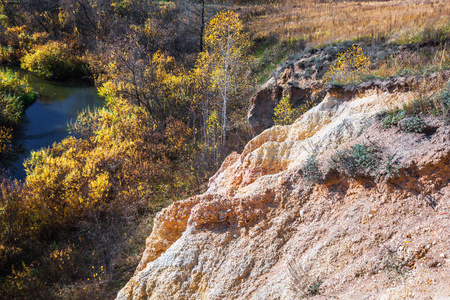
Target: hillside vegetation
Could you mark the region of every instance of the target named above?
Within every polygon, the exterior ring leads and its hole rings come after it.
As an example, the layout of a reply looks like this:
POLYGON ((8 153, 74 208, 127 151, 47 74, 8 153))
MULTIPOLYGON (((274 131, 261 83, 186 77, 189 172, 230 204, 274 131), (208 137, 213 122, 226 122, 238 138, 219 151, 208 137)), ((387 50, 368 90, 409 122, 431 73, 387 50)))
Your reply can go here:
MULTIPOLYGON (((94 110, 85 110, 68 126, 69 136, 61 142, 32 153, 25 163, 27 178, 22 182, 12 180, 5 174, 1 176, 0 212, 0 299, 93 299, 112 299, 131 277, 144 249, 145 238, 151 233, 155 214, 173 202, 205 191, 207 182, 231 152, 243 150, 253 133, 247 122, 248 100, 264 81, 285 85, 293 78, 308 85, 310 99, 302 107, 292 108, 287 94, 276 109, 276 124, 288 124, 322 101, 325 94, 334 88, 357 88, 361 83, 407 77, 415 82, 407 87, 416 100, 380 113, 386 127, 403 126, 399 114, 406 119, 424 115, 449 119, 448 77, 438 75, 450 68, 450 3, 444 0, 428 1, 237 1, 63 0, 0 1, 0 63, 19 66, 50 80, 65 80, 72 77, 82 77, 96 85, 100 96, 105 99, 105 107, 94 110), (300 59, 303 67, 293 67, 300 59)), ((15 128, 24 110, 38 96, 11 71, 4 71, 2 77, 0 100, 0 159, 6 163, 15 128)), ((423 125, 416 119, 406 126, 413 132, 423 125)), ((317 170, 315 157, 311 157, 309 172, 317 170)), ((322 177, 311 173, 312 181, 320 182, 322 177)))
POLYGON ((2 168, 6 167, 13 152, 12 137, 13 139, 13 130, 18 124, 24 111, 35 101, 38 95, 29 85, 26 79, 20 79, 17 74, 10 70, 6 69, 4 70, 0 70, 0 149, 0 176, 2 173, 2 168))
POLYGON ((281 61, 286 59, 288 55, 296 54, 306 46, 320 46, 350 40, 355 41, 362 40, 383 43, 405 44, 412 43, 431 42, 439 45, 447 40, 450 30, 450 25, 448 17, 450 10, 450 3, 444 0, 436 1, 336 1, 300 0, 298 1, 276 1, 260 5, 240 6, 236 8, 241 14, 256 46, 256 54, 260 59, 257 72, 261 74, 257 77, 260 82, 264 81, 281 61))
POLYGON ((248 7, 242 7, 242 11, 246 14, 248 27, 255 39, 275 38, 281 41, 290 41, 303 40, 317 45, 340 41, 351 40, 363 38, 385 39, 397 42, 418 42, 424 39, 434 40, 439 43, 449 31, 449 21, 447 17, 450 11, 450 4, 446 0, 430 1, 395 1, 337 1, 295 0, 285 2, 281 1, 270 4, 257 5, 248 7))

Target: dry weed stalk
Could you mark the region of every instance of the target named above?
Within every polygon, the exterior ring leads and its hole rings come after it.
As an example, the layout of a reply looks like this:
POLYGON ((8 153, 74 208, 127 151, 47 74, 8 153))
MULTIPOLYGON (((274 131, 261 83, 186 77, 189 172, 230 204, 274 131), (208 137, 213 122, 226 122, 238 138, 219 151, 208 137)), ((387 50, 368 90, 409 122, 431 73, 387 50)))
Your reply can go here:
POLYGON ((290 287, 294 292, 300 299, 306 298, 306 297, 319 294, 321 289, 320 287, 321 283, 320 277, 312 277, 310 274, 310 270, 306 270, 302 264, 298 261, 293 259, 287 263, 287 274, 290 281, 290 287))

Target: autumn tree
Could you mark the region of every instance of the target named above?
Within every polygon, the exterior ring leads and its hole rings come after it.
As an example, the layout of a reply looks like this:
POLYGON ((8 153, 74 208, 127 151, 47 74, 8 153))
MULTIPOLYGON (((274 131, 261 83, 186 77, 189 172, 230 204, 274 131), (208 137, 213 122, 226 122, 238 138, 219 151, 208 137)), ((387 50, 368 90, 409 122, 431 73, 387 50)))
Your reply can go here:
POLYGON ((218 106, 221 108, 221 143, 223 147, 226 141, 227 119, 227 112, 230 104, 239 104, 238 101, 243 99, 250 86, 249 81, 249 71, 250 57, 246 53, 250 45, 248 36, 244 33, 243 26, 237 14, 233 12, 228 11, 218 13, 208 24, 205 30, 205 41, 206 51, 200 54, 200 59, 208 63, 210 67, 210 75, 211 81, 210 88, 217 93, 219 100, 218 106))
POLYGON ((2 167, 7 164, 6 163, 6 157, 11 148, 12 133, 12 129, 4 126, 0 126, 0 175, 2 175, 2 167))
POLYGON ((300 116, 300 112, 299 110, 292 107, 289 96, 282 98, 277 105, 274 110, 274 115, 273 120, 275 125, 282 125, 282 126, 291 124, 300 116))
POLYGON ((102 60, 100 68, 103 68, 104 74, 96 78, 96 83, 100 88, 101 94, 111 94, 119 95, 131 103, 146 109, 150 118, 159 122, 164 123, 167 118, 171 116, 178 120, 185 121, 188 117, 190 99, 187 97, 189 80, 183 67, 176 63, 174 58, 165 54, 161 51, 157 51, 151 55, 147 54, 143 48, 139 43, 136 37, 131 36, 126 39, 117 41, 115 45, 106 45, 98 51, 103 52, 100 58, 102 60))
POLYGON ((8 1, 4 0, 0 0, 0 19, 1 23, 5 24, 7 23, 11 23, 11 25, 16 26, 17 24, 16 20, 17 16, 15 11, 18 7, 15 7, 14 3, 9 3, 8 1))

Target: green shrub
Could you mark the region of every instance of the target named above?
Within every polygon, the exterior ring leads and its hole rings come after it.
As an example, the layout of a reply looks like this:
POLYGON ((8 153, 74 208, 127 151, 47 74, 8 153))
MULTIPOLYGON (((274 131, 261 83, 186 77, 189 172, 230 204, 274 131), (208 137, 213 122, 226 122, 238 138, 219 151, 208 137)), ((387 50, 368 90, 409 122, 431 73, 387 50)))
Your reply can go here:
POLYGON ((14 54, 15 56, 14 50, 12 47, 8 47, 1 45, 0 48, 0 63, 9 62, 14 60, 14 54))
POLYGON ((426 127, 427 125, 421 118, 417 116, 413 116, 405 119, 400 123, 400 126, 403 131, 407 133, 413 132, 418 133, 422 133, 426 127))
POLYGON ((398 122, 403 119, 405 115, 405 112, 406 111, 397 109, 392 112, 388 112, 388 115, 382 119, 382 123, 383 127, 387 128, 391 128, 393 126, 397 126, 398 122))
POLYGON ((401 166, 400 166, 398 158, 395 158, 396 155, 395 154, 393 155, 388 157, 387 160, 383 162, 382 173, 384 173, 379 175, 386 175, 387 178, 391 178, 399 174, 399 170, 401 166))
POLYGON ((34 101, 37 96, 37 92, 33 91, 26 79, 21 79, 14 71, 7 69, 0 72, 0 80, 1 78, 0 87, 0 93, 4 95, 9 94, 17 96, 25 105, 30 104, 34 101))
POLYGON ((435 110, 439 113, 441 113, 445 116, 446 115, 450 120, 450 86, 445 89, 442 92, 439 98, 440 105, 437 105, 437 109, 435 110))
POLYGON ((314 183, 318 183, 322 182, 323 178, 323 175, 319 167, 316 154, 314 154, 309 156, 305 162, 302 167, 302 172, 305 179, 309 182, 314 183))
POLYGON ((445 106, 450 107, 450 89, 445 89, 443 92, 442 90, 441 99, 442 102, 445 106))
POLYGON ((321 293, 322 287, 321 289, 322 281, 319 279, 317 279, 314 283, 309 286, 307 290, 307 295, 312 296, 319 295, 321 293))
POLYGON ((370 146, 365 145, 361 144, 356 144, 349 149, 342 151, 337 151, 330 159, 329 164, 329 168, 345 174, 351 177, 364 176, 370 176, 377 168, 379 158, 376 153, 376 149, 370 146))
POLYGON ((38 75, 48 79, 53 78, 65 78, 74 76, 78 74, 82 74, 86 73, 86 67, 82 61, 78 59, 72 54, 68 45, 61 42, 52 41, 44 45, 38 45, 33 48, 30 53, 26 54, 21 60, 21 67, 30 71, 37 73, 38 75))
POLYGON ((441 99, 440 97, 442 103, 446 108, 450 108, 450 90, 444 90, 441 95, 441 99))
POLYGON ((0 94, 0 124, 6 125, 15 124, 19 122, 23 109, 23 105, 19 98, 16 96, 9 94, 3 95, 5 94, 0 94))
POLYGON ((20 79, 17 74, 10 70, 0 71, 0 125, 12 125, 17 123, 20 119, 21 115, 25 109, 33 103, 37 97, 37 93, 30 88, 26 79, 20 79))

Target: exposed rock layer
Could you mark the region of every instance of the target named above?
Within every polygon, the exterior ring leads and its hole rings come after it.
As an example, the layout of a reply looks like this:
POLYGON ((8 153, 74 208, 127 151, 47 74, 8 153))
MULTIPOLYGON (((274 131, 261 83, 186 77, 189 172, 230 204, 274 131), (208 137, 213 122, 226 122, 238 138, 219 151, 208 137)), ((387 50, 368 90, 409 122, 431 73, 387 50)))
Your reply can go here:
MULTIPOLYGON (((289 96, 292 107, 296 108, 303 104, 310 96, 312 91, 322 89, 331 94, 337 94, 348 98, 370 90, 377 90, 383 92, 405 92, 417 89, 418 83, 422 77, 410 75, 396 76, 385 80, 379 79, 369 80, 356 85, 341 86, 329 84, 324 87, 321 80, 328 69, 336 60, 339 53, 345 52, 353 43, 345 42, 337 45, 331 45, 322 49, 307 48, 300 54, 292 56, 289 60, 281 64, 272 74, 269 79, 263 86, 250 100, 250 105, 248 113, 248 122, 255 135, 259 134, 264 130, 273 126, 274 109, 283 96, 289 96)), ((430 56, 440 50, 432 43, 412 44, 399 46, 395 45, 367 44, 361 43, 365 54, 371 57, 375 64, 396 56, 405 57, 420 50, 424 53, 429 52, 430 56)), ((440 81, 447 81, 450 77, 450 70, 432 73, 427 76, 427 83, 430 87, 440 81)))
POLYGON ((288 85, 284 87, 280 86, 269 87, 259 91, 250 98, 250 107, 248 113, 248 122, 252 129, 254 134, 259 134, 264 130, 273 126, 274 124, 273 120, 275 108, 280 101, 282 97, 289 97, 289 102, 293 108, 298 108, 308 100, 311 94, 311 88, 303 88, 293 85, 288 85))
POLYGON ((320 283, 321 293, 341 299, 434 299, 450 295, 450 240, 450 125, 437 119, 425 120, 437 129, 431 134, 401 133, 398 128, 384 129, 372 116, 385 107, 392 107, 415 98, 413 93, 394 94, 378 91, 365 91, 357 97, 340 97, 338 93, 328 95, 323 102, 305 114, 290 126, 270 128, 249 142, 242 154, 233 153, 226 159, 221 168, 211 180, 208 191, 204 194, 175 203, 158 214, 142 260, 135 275, 119 293, 117 299, 295 299, 297 295, 307 294, 309 286, 320 283), (383 157, 397 157, 401 175, 390 179, 384 177, 350 179, 330 172, 324 184, 311 186, 302 176, 301 167, 310 153, 315 153, 324 165, 331 153, 355 143, 376 145, 383 157))

